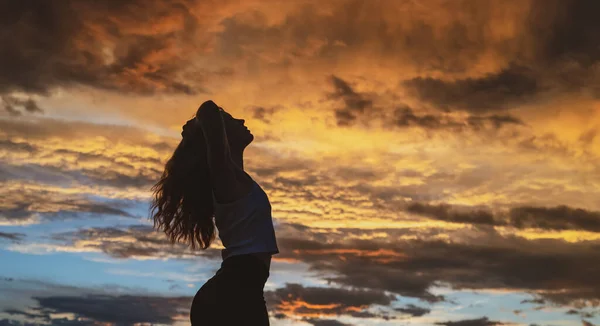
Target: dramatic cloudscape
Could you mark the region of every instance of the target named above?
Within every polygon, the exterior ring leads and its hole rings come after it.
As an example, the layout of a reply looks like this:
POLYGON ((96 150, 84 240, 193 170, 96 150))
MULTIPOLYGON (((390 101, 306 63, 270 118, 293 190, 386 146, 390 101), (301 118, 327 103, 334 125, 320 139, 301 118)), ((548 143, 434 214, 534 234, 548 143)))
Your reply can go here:
POLYGON ((593 0, 526 0, 236 1, 188 0, 166 1, 21 1, 0 1, 0 325, 188 325, 192 296, 220 266, 220 241, 204 252, 169 243, 164 234, 154 231, 149 216, 150 189, 179 140, 182 126, 204 100, 212 99, 235 117, 243 118, 256 137, 245 153, 245 167, 270 196, 280 253, 275 256, 264 292, 272 325, 436 325, 459 326, 524 325, 600 325, 600 18, 600 2, 593 0))

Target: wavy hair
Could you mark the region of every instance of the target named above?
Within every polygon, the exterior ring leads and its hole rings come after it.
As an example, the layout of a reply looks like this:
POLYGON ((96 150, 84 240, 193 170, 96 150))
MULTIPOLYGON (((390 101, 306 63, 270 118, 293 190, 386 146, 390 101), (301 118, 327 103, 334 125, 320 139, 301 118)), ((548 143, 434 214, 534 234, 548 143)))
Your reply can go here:
POLYGON ((201 128, 197 125, 195 119, 191 119, 184 125, 182 133, 183 138, 166 164, 160 180, 152 187, 153 195, 151 206, 151 214, 154 221, 154 227, 166 233, 171 243, 184 243, 194 249, 198 247, 204 249, 208 248, 215 237, 213 195, 207 156, 207 148, 201 128))

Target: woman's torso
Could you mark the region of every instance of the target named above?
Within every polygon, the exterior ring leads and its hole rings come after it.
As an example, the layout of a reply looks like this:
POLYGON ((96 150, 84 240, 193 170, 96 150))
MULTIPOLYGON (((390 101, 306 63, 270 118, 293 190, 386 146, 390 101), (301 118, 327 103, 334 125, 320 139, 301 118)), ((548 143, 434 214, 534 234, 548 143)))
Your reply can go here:
POLYGON ((225 248, 222 251, 223 260, 236 255, 246 254, 255 256, 269 268, 272 255, 278 253, 278 249, 272 221, 271 210, 271 206, 267 195, 258 184, 245 172, 241 171, 249 183, 247 193, 240 198, 230 203, 218 203, 215 198, 215 222, 219 232, 219 236, 225 248))

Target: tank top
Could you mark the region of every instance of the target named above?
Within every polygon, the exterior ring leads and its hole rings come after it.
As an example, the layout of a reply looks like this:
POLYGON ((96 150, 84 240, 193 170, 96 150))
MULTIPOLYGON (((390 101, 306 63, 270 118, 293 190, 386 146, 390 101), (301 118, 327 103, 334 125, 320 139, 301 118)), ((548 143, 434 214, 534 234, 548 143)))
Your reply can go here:
POLYGON ((279 253, 271 215, 271 206, 268 197, 261 187, 252 179, 252 187, 250 193, 239 199, 234 202, 222 204, 217 202, 213 197, 215 212, 215 223, 218 230, 219 237, 224 247, 221 253, 223 260, 231 256, 254 253, 268 253, 275 254, 279 253))

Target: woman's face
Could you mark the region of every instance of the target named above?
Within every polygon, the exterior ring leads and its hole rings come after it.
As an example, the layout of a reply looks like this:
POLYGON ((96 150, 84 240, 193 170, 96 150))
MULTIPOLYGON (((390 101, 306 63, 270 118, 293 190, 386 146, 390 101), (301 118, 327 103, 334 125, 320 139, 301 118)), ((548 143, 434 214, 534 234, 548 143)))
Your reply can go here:
POLYGON ((222 115, 229 144, 230 148, 237 149, 243 149, 247 146, 253 141, 254 137, 248 128, 244 124, 245 120, 241 119, 237 119, 230 115, 230 114, 223 110, 222 115))

